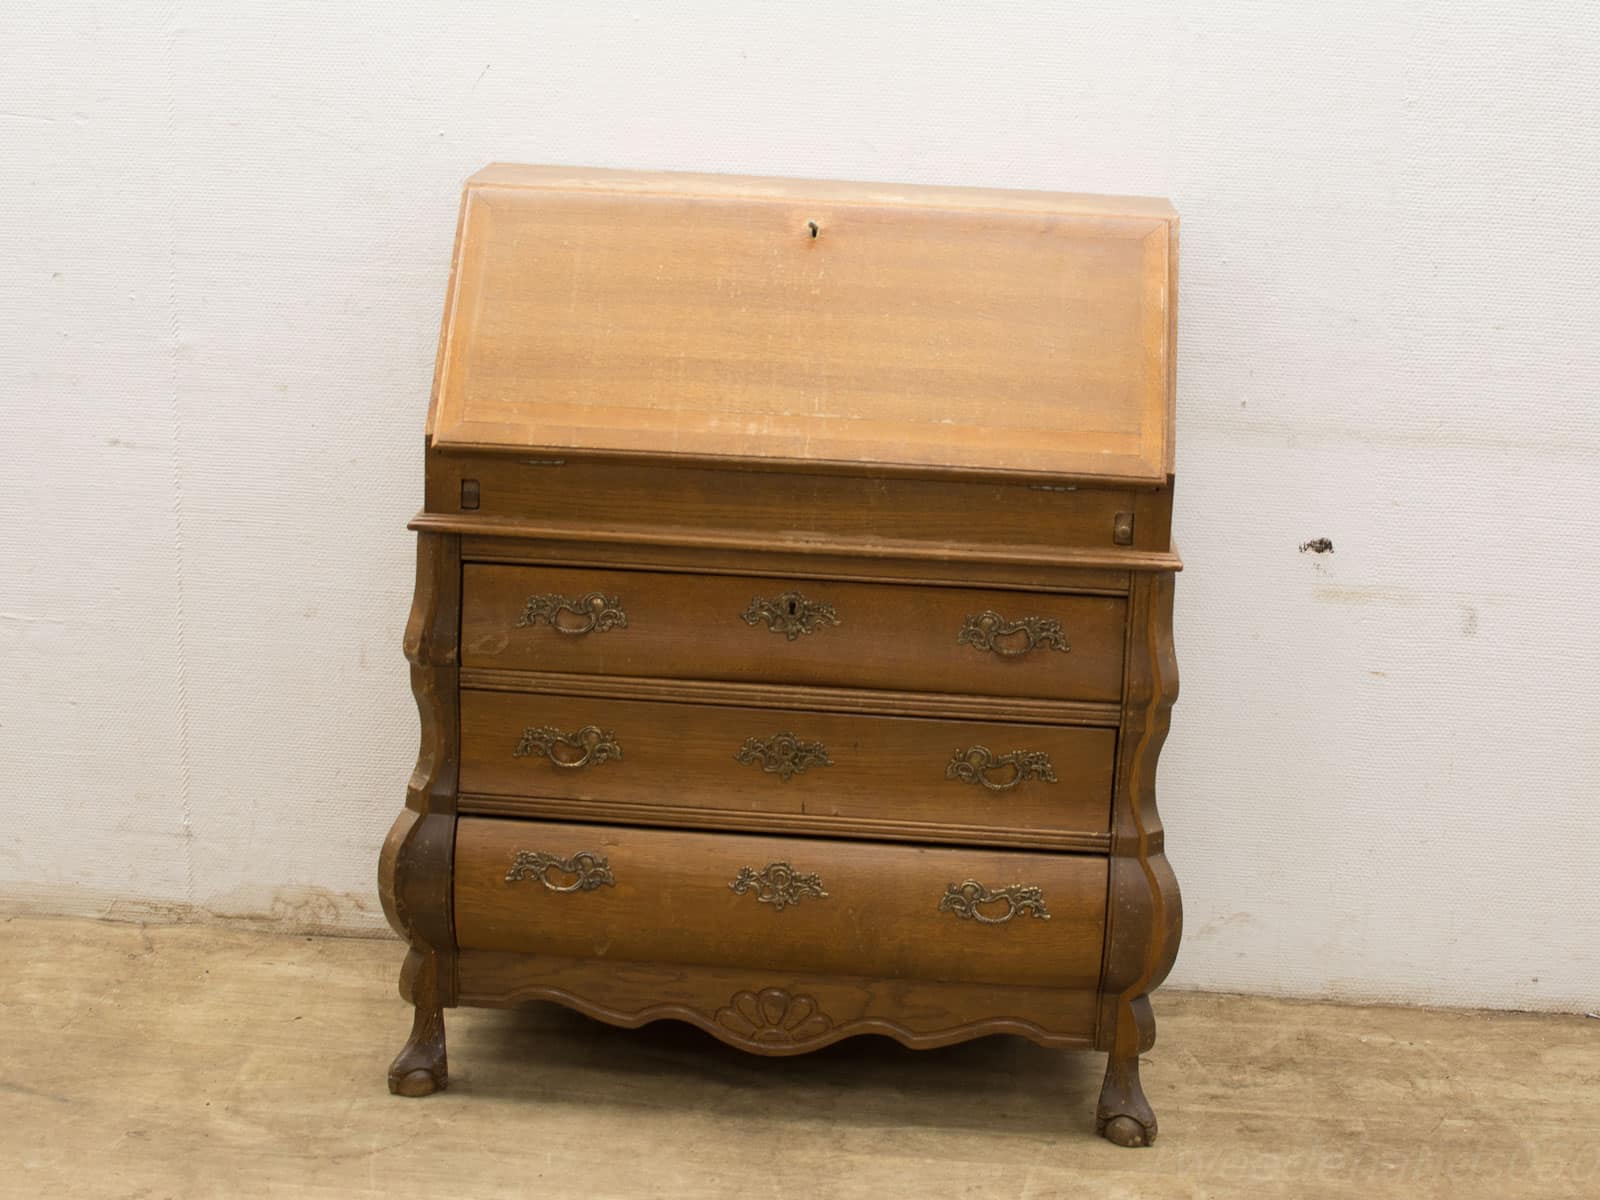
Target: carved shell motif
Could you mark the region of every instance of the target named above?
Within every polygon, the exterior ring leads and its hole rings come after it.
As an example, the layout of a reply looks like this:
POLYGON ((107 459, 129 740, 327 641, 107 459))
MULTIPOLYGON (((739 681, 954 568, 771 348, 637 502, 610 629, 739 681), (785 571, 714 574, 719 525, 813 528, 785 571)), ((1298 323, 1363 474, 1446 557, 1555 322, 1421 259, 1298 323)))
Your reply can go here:
POLYGON ((815 999, 807 995, 791 993, 781 988, 766 988, 759 992, 739 991, 730 1000, 729 1005, 717 1011, 714 1019, 719 1026, 747 1040, 761 1044, 789 1046, 809 1042, 827 1034, 833 1027, 832 1020, 819 1011, 815 999))

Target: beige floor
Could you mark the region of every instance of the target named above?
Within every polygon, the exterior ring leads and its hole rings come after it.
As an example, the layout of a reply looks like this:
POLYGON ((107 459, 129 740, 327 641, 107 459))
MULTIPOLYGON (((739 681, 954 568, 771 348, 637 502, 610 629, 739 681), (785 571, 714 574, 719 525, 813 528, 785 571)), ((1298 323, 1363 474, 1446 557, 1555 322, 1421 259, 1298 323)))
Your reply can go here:
POLYGON ((1432 1197, 1600 1196, 1600 1021, 1563 1017, 1351 1008, 1165 992, 1156 1002, 1162 1037, 1144 1072, 1163 1138, 1149 1151, 1118 1150, 1091 1135, 1099 1057, 1046 1052, 1016 1039, 988 1039, 939 1052, 913 1053, 881 1039, 858 1039, 801 1059, 767 1060, 739 1054, 686 1027, 663 1023, 634 1033, 611 1029, 549 1006, 521 1013, 462 1011, 450 1014, 451 1091, 419 1102, 388 1096, 383 1069, 403 1037, 408 1011, 394 993, 398 942, 298 938, 195 926, 153 927, 17 917, 0 923, 0 1013, 6 1048, 0 1067, 0 1195, 36 1197, 721 1197, 826 1200, 836 1197, 1432 1197))

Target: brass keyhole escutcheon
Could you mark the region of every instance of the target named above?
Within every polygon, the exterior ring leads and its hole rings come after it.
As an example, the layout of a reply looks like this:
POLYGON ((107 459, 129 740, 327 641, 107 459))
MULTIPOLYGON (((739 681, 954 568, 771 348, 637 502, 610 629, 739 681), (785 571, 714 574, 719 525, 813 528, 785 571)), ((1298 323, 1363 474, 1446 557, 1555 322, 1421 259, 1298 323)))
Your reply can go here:
POLYGON ((753 628, 764 621, 771 632, 782 634, 790 642, 801 636, 814 633, 824 626, 838 626, 841 620, 833 606, 824 602, 811 600, 796 591, 787 591, 775 597, 754 597, 740 618, 753 628))

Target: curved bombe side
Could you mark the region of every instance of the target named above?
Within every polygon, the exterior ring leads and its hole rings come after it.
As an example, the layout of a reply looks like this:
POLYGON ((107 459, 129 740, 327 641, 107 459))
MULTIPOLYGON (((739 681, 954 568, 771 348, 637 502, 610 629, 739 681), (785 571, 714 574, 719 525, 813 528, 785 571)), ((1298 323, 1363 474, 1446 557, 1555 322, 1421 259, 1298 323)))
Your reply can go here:
POLYGON ((459 540, 455 534, 419 533, 416 592, 404 640, 421 727, 419 755, 408 787, 407 806, 393 824, 379 858, 379 895, 388 921, 410 946, 400 975, 400 993, 415 1009, 411 1034, 389 1071, 390 1091, 407 1096, 424 1096, 445 1087, 448 1079, 442 1008, 455 1003, 455 951, 451 902, 457 789, 459 540))
POLYGON ((1108 1053, 1107 1070, 1097 1110, 1097 1131, 1121 1146, 1145 1146, 1154 1142, 1159 1126, 1139 1081, 1139 1055, 1154 1046, 1156 1025, 1148 995, 1165 979, 1176 957, 1182 930, 1181 896, 1175 875, 1164 854, 1164 838, 1155 797, 1156 765, 1170 725, 1170 713, 1179 691, 1172 628, 1173 574, 1163 571, 1134 577, 1123 734, 1119 750, 1119 777, 1110 868, 1107 942, 1099 1043, 1108 1053))

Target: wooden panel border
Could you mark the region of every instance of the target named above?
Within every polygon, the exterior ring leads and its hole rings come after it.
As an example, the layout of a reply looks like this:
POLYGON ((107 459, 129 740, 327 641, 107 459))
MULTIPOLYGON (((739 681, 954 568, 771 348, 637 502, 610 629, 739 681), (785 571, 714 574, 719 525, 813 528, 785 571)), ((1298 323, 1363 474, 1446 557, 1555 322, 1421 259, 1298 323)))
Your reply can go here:
MULTIPOLYGON (((681 527, 652 528, 550 524, 490 518, 420 513, 410 522, 409 529, 524 541, 561 543, 560 559, 572 562, 570 544, 643 547, 736 553, 744 560, 737 573, 768 573, 753 567, 748 556, 793 556, 802 561, 818 557, 865 561, 874 566, 883 560, 949 565, 949 579, 971 588, 983 576, 972 569, 985 565, 1018 566, 1041 572, 1110 571, 1181 571, 1181 560, 1171 551, 1076 549, 1046 550, 1000 545, 980 547, 942 543, 873 540, 778 540, 681 527)), ((1081 590, 1064 581, 1051 590, 1081 590)), ((482 546, 473 539, 473 551, 482 552, 482 546)), ((1047 590, 1043 579, 1033 588, 1047 590)), ((608 549, 608 559, 616 562, 616 555, 608 549)))
POLYGON ((1120 724, 1120 704, 1113 702, 1063 701, 993 696, 887 691, 806 686, 518 671, 489 668, 461 668, 459 685, 464 689, 520 693, 602 697, 673 703, 872 714, 894 717, 924 717, 985 722, 1116 727, 1120 724))
POLYGON ((904 842, 1108 854, 1112 845, 1110 834, 1005 827, 994 825, 970 826, 880 818, 858 818, 792 813, 755 812, 654 803, 525 797, 464 793, 460 796, 460 811, 465 814, 546 819, 639 827, 766 833, 779 835, 904 842))

